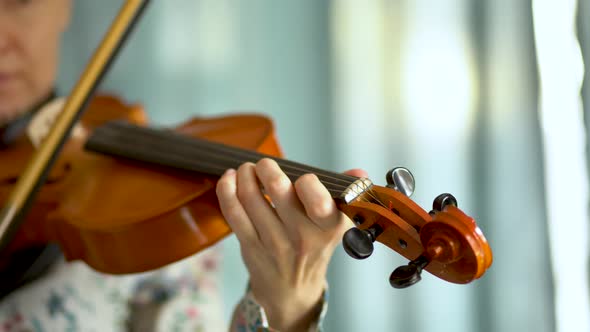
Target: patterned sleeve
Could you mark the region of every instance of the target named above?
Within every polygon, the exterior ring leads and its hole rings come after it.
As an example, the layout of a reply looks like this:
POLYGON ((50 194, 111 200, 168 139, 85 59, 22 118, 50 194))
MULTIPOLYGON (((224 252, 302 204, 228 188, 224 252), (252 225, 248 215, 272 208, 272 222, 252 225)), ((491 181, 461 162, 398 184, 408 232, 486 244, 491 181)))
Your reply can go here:
MULTIPOLYGON (((280 332, 269 326, 269 325, 264 308, 256 301, 250 289, 248 289, 245 295, 236 307, 231 324, 230 332, 280 332)), ((321 312, 315 322, 314 321, 307 332, 322 332, 322 323, 327 311, 328 305, 328 287, 326 286, 323 296, 321 312)))

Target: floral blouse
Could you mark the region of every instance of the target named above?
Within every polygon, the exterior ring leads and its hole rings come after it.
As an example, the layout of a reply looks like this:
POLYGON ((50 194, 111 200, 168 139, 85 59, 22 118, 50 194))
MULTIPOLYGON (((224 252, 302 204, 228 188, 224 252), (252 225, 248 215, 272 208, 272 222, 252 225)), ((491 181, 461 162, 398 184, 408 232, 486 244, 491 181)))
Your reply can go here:
MULTIPOLYGON (((220 252, 219 247, 213 247, 191 257, 158 270, 134 275, 116 276, 98 273, 81 262, 58 262, 46 276, 11 293, 0 302, 0 332, 20 332, 31 331, 40 332, 69 331, 100 332, 111 331, 115 332, 188 331, 228 331, 228 325, 224 320, 218 280, 220 252)), ((259 306, 248 290, 235 311, 230 331, 246 332, 275 331, 269 327, 263 308, 259 306)), ((320 331, 321 321, 327 309, 327 301, 324 301, 322 313, 310 331, 320 331)))

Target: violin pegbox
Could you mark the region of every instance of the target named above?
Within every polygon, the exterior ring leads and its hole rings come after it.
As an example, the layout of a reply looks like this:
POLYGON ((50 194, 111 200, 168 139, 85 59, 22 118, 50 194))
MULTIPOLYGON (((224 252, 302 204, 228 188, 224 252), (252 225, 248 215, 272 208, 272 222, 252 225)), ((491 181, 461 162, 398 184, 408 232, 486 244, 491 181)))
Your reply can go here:
POLYGON ((439 195, 433 202, 433 211, 427 212, 410 199, 406 194, 413 192, 413 178, 407 170, 398 168, 389 172, 387 176, 388 183, 387 187, 373 185, 352 201, 340 204, 339 208, 354 221, 356 226, 346 232, 343 239, 343 247, 350 256, 357 259, 368 258, 373 251, 373 242, 377 240, 411 261, 407 265, 401 266, 394 270, 390 277, 390 284, 395 288, 406 288, 418 282, 423 269, 442 279, 454 283, 465 284, 482 276, 492 263, 492 253, 485 237, 473 219, 468 216, 457 207, 457 200, 450 194, 439 195), (403 178, 406 186, 399 190, 400 185, 396 178, 403 178))

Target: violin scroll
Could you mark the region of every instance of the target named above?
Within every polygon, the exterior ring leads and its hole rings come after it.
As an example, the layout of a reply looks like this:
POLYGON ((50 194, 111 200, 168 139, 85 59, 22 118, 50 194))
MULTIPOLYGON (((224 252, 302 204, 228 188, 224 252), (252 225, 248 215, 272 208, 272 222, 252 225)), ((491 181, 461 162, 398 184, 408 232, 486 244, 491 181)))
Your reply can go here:
POLYGON ((421 280, 421 272, 425 270, 442 279, 454 283, 465 284, 481 277, 492 263, 492 252, 486 239, 474 220, 461 211, 454 196, 447 193, 439 195, 433 202, 433 209, 428 213, 407 197, 413 190, 413 177, 405 168, 398 168, 388 172, 386 177, 388 185, 384 187, 374 185, 367 189, 355 200, 345 205, 341 204, 340 209, 354 221, 357 227, 349 230, 344 234, 343 243, 345 251, 354 258, 365 259, 373 252, 373 241, 379 241, 407 258, 410 262, 394 270, 390 276, 390 284, 395 288, 406 288, 421 280), (400 178, 404 184, 400 185, 400 178), (403 189, 412 187, 412 190, 403 189))

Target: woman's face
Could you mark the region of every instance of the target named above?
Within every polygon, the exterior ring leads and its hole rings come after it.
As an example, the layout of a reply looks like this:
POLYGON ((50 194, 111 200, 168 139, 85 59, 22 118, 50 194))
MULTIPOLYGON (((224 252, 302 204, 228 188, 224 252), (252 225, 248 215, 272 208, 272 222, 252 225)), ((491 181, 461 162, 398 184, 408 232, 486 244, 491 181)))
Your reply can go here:
POLYGON ((53 87, 56 76, 61 35, 68 25, 71 8, 71 0, 0 0, 0 124, 4 123, 24 112, 47 96, 53 87))

